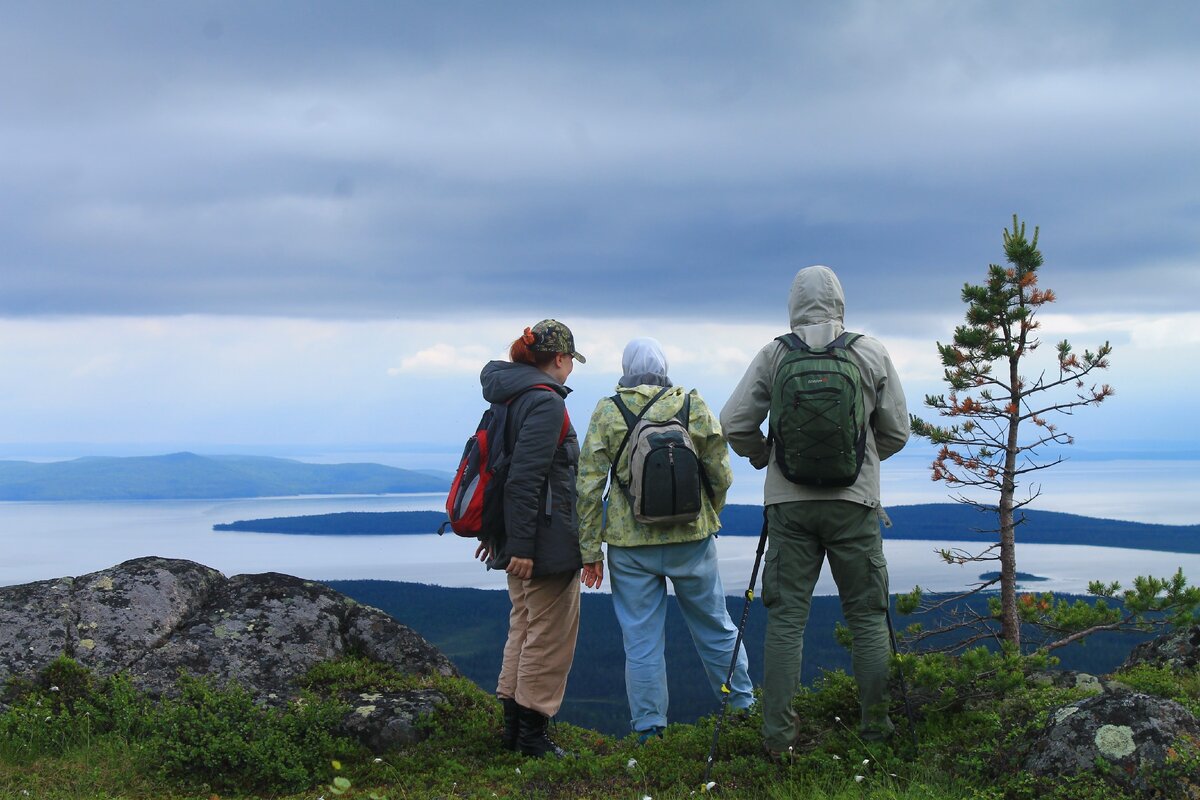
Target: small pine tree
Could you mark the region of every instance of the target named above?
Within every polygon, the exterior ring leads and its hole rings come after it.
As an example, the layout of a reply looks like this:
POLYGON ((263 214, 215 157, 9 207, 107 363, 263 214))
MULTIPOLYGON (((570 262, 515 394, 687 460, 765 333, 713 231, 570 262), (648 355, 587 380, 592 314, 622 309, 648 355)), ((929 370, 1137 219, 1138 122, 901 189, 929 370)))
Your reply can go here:
POLYGON ((1014 214, 1012 231, 1005 229, 1003 238, 1007 267, 990 264, 985 285, 964 285, 961 298, 967 305, 966 324, 956 327, 951 344, 937 344, 950 394, 925 397, 925 405, 951 420, 949 426, 934 425, 912 416, 912 432, 940 447, 931 467, 933 478, 958 491, 954 499, 996 517, 998 542, 977 555, 957 550, 941 552, 947 563, 999 560, 999 576, 976 586, 973 593, 999 582, 1001 637, 1019 650, 1021 631, 1016 582, 1015 531, 1024 520, 1019 510, 1040 495, 1040 486, 1029 485, 1023 497, 1017 498, 1029 475, 1059 464, 1064 457, 1043 455, 1050 446, 1072 444, 1074 439, 1049 421, 1050 414, 1071 414, 1076 407, 1100 404, 1115 392, 1108 384, 1089 384, 1086 379, 1094 372, 1109 367, 1110 343, 1077 357, 1066 340, 1057 344, 1057 377, 1042 372, 1032 380, 1026 376, 1031 356, 1039 347, 1037 311, 1056 299, 1053 290, 1038 288, 1038 272, 1044 261, 1038 246, 1038 230, 1027 240, 1025 226, 1014 214), (965 494, 962 490, 981 491, 989 500, 965 494))

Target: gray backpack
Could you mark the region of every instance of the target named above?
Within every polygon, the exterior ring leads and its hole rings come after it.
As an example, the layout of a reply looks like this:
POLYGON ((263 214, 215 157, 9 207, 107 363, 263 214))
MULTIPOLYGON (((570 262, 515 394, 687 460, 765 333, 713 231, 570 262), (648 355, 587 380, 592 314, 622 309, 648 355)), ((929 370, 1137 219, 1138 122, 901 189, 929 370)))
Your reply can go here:
POLYGON ((701 487, 712 497, 713 493, 688 429, 690 418, 690 395, 686 394, 682 408, 675 416, 663 421, 653 421, 644 418, 648 410, 670 387, 663 387, 635 416, 617 393, 611 398, 626 421, 627 431, 612 461, 611 481, 619 487, 626 498, 636 521, 645 524, 675 524, 696 521, 702 508, 701 487), (617 467, 628 443, 630 481, 627 485, 617 476, 617 467))

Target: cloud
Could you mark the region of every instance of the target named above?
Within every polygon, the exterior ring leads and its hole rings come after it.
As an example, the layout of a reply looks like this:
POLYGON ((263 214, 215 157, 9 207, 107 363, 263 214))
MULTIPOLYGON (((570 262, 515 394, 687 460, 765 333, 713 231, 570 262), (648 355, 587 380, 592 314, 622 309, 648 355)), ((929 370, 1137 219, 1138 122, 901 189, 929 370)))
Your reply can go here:
POLYGON ((416 319, 553 305, 574 316, 665 316, 751 322, 762 315, 798 266, 819 261, 833 264, 864 317, 895 311, 926 317, 955 302, 955 288, 1001 257, 1000 231, 1015 210, 1041 226, 1052 284, 1103 311, 1185 311, 1200 251, 1193 236, 1200 145, 1188 133, 1200 124, 1199 57, 1188 34, 1200 11, 1186 2, 1133 11, 1121 3, 899 6, 863 0, 828 7, 760 2, 679 13, 642 4, 543 6, 369 5, 348 16, 332 3, 296 11, 279 2, 144 7, 133 22, 87 2, 10 14, 0 38, 0 92, 7 120, 0 134, 2 314, 162 315, 187 313, 357 319, 416 319))
MULTIPOLYGON (((6 391, 0 395, 0 418, 6 421, 0 443, 161 443, 210 449, 215 445, 355 444, 430 443, 458 447, 483 407, 477 375, 487 359, 502 358, 509 341, 537 316, 525 314, 518 318, 480 314, 467 325, 391 320, 342 321, 318 319, 209 316, 30 318, 0 320, 0 372, 6 376, 6 391)), ((1200 394, 1200 374, 1179 366, 1200 361, 1200 316, 1194 313, 1163 319, 1153 315, 1046 316, 1042 334, 1047 343, 1070 337, 1078 351, 1110 339, 1115 345, 1111 369, 1099 378, 1117 387, 1118 395, 1101 409, 1078 415, 1066 426, 1084 440, 1178 440, 1178 398, 1200 394), (1165 392, 1161 376, 1170 376, 1170 390, 1165 392)), ((621 373, 620 356, 629 338, 646 335, 659 339, 668 354, 674 381, 698 389, 713 408, 722 406, 757 351, 784 330, 785 321, 720 324, 638 317, 569 317, 554 313, 571 327, 588 362, 573 370, 568 406, 580 425, 600 398, 611 395, 621 373)), ((919 412, 924 394, 945 392, 933 340, 883 323, 868 330, 886 344, 903 382, 911 411, 919 412)), ((1053 370, 1053 350, 1048 344, 1029 367, 1053 370)), ((943 339, 952 333, 954 320, 948 320, 943 339)))
POLYGON ((485 348, 471 345, 458 347, 443 343, 439 343, 402 359, 399 367, 388 368, 387 372, 389 376, 398 376, 409 372, 424 373, 478 373, 481 368, 489 359, 489 351, 485 348))

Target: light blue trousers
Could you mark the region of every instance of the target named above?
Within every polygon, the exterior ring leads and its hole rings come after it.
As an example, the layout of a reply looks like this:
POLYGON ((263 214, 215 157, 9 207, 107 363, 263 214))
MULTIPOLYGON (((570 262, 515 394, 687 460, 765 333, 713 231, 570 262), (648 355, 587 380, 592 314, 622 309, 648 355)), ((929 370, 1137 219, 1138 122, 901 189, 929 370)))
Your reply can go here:
MULTIPOLYGON (((671 580, 679 606, 705 668, 713 692, 720 701, 721 687, 727 677, 738 630, 730 618, 717 565, 715 536, 694 542, 628 547, 608 546, 607 557, 614 609, 622 631, 626 660, 626 684, 633 731, 643 731, 667 724, 668 696, 665 656, 665 624, 667 609, 667 578, 671 580)), ((752 685, 748 675, 745 646, 741 647, 730 688, 730 706, 747 709, 753 702, 752 685)))

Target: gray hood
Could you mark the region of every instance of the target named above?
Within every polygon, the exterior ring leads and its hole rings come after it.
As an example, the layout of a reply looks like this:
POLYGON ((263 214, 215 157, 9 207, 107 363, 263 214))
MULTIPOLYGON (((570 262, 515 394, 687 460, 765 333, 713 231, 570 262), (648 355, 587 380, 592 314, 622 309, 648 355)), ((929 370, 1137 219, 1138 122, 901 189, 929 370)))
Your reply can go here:
POLYGON ((570 390, 557 382, 546 373, 532 365, 495 360, 485 365, 480 374, 483 396, 488 403, 504 403, 521 391, 535 385, 545 385, 551 387, 564 399, 570 390))
MULTIPOLYGON (((817 265, 801 269, 795 276, 789 295, 789 319, 792 330, 802 335, 801 328, 830 325, 829 335, 824 341, 810 341, 807 336, 802 336, 808 344, 821 345, 834 338, 844 329, 844 293, 839 280, 832 270, 825 266, 817 265)), ((812 334, 819 340, 821 331, 813 330, 812 334)))

